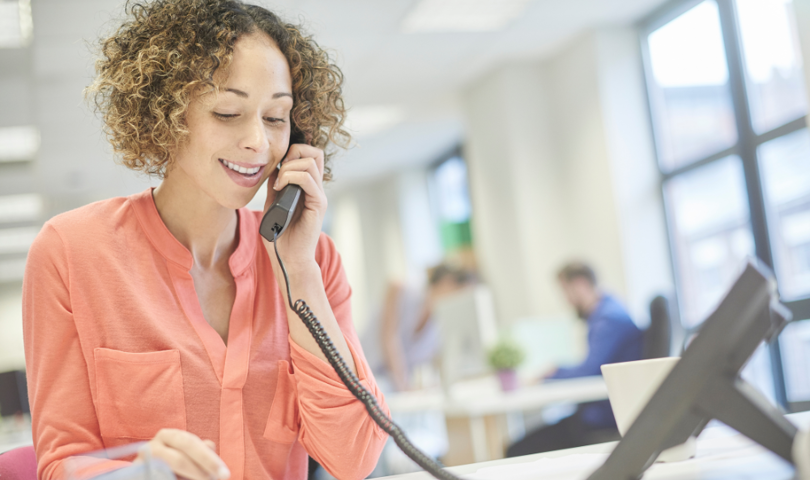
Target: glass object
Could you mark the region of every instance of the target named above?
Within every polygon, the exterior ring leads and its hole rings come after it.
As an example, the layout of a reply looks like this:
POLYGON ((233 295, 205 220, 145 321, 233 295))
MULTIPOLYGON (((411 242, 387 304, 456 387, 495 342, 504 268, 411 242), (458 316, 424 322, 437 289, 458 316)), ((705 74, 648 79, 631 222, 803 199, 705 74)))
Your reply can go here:
POLYGON ((783 367, 785 378, 787 398, 789 402, 801 402, 810 401, 810 321, 794 321, 786 326, 779 338, 783 367))
POLYGON ((684 325, 689 328, 697 326, 716 306, 740 272, 745 263, 745 258, 754 254, 754 245, 749 219, 749 209, 742 166, 739 156, 728 156, 673 178, 666 182, 664 189, 670 222, 673 246, 675 251, 679 297, 684 325))
POLYGON ((758 153, 767 214, 771 246, 781 297, 787 300, 793 300, 810 295, 810 132, 805 128, 762 144, 758 149, 758 153))
POLYGON ((654 128, 661 167, 668 171, 716 153, 734 145, 737 140, 736 123, 729 85, 729 78, 717 4, 711 0, 706 0, 648 35, 650 69, 653 77, 648 81, 654 128))
POLYGON ((807 104, 801 53, 795 16, 792 0, 736 0, 736 8, 739 21, 741 43, 745 68, 745 78, 753 128, 758 135, 802 116, 807 113, 807 104))

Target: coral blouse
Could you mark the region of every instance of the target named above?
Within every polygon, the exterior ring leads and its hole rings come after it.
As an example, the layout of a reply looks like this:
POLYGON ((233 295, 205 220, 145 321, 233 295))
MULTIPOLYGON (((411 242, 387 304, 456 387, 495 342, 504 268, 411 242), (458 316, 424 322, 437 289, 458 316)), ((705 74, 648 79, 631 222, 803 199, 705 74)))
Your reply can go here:
MULTIPOLYGON (((239 244, 228 262, 237 288, 230 319, 227 346, 203 317, 190 272, 193 261, 190 252, 174 238, 162 222, 149 189, 137 195, 97 202, 48 220, 30 249, 23 285, 23 325, 34 439, 40 480, 63 478, 66 457, 151 438, 162 428, 184 429, 216 443, 218 453, 231 470, 232 479, 304 479, 307 471, 307 452, 333 475, 342 479, 364 478, 374 467, 387 437, 367 415, 364 408, 343 385, 329 364, 299 347, 289 337, 285 299, 275 281, 271 264, 258 232, 261 212, 239 209, 239 244)), ((354 358, 359 378, 382 404, 383 398, 366 363, 351 318, 349 285, 332 240, 321 233, 316 252, 329 302, 354 358)))

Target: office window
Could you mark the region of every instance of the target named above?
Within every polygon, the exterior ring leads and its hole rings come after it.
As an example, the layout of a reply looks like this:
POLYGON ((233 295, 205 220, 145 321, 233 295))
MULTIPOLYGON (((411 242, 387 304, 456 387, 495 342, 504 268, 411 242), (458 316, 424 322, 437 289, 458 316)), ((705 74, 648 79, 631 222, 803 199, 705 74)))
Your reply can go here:
POLYGON ((763 133, 806 114, 807 109, 806 94, 797 26, 791 0, 736 0, 747 93, 754 132, 763 133))
MULTIPOLYGON (((695 331, 742 269, 746 257, 753 255, 775 270, 782 300, 797 318, 810 318, 810 134, 806 126, 807 96, 793 0, 680 0, 669 2, 641 24, 641 37, 652 124, 663 188, 681 320, 686 330, 695 331)), ((743 375, 770 397, 791 409, 810 405, 810 342, 810 322, 796 322, 783 332, 779 340, 761 348, 746 367, 743 375)))
POLYGON ((758 149, 770 235, 780 292, 784 299, 795 299, 810 296, 810 132, 805 128, 764 143, 758 149))
POLYGON ((468 188, 468 180, 466 163, 460 155, 454 155, 439 163, 432 175, 431 183, 435 207, 438 213, 441 243, 444 251, 449 252, 470 247, 472 243, 472 239, 470 222, 471 216, 471 206, 468 188))
POLYGON ((648 38, 649 58, 652 73, 649 84, 650 99, 654 106, 653 111, 659 158, 662 168, 670 170, 733 145, 737 141, 737 136, 723 42, 717 6, 714 1, 706 1, 650 33, 648 38))
POLYGON ((781 353, 785 371, 788 401, 792 403, 810 403, 810 320, 792 322, 785 329, 780 338, 781 353))
POLYGON ((682 282, 682 320, 687 327, 695 327, 708 315, 719 302, 730 284, 739 274, 746 257, 754 254, 754 245, 750 227, 747 195, 745 189, 744 175, 740 158, 736 156, 730 156, 672 178, 666 182, 664 189, 671 222, 673 245, 677 252, 678 268, 682 282))

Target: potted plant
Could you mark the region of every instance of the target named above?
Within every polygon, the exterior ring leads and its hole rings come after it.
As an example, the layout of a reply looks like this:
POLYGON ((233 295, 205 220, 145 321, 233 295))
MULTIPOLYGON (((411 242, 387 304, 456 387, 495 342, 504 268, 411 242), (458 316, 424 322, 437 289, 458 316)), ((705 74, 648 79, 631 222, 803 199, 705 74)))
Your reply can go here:
POLYGON ((511 391, 517 389, 518 383, 515 368, 521 364, 525 358, 525 354, 521 347, 513 341, 506 339, 502 339, 489 351, 488 358, 490 365, 495 368, 503 391, 511 391))

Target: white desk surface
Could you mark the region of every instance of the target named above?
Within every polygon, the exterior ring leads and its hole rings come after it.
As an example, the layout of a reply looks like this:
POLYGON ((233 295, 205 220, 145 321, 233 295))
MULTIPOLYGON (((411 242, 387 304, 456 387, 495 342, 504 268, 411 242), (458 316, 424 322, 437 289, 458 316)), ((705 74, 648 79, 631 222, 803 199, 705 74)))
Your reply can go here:
POLYGON ((429 410, 442 411, 448 417, 461 417, 480 416, 509 413, 542 408, 551 404, 567 402, 576 403, 607 399, 607 390, 601 375, 574 379, 551 381, 541 384, 523 387, 511 392, 502 392, 493 378, 482 379, 453 386, 450 396, 445 396, 440 389, 395 393, 386 395, 386 402, 392 413, 400 413, 429 410))
POLYGON ((32 437, 29 431, 22 433, 17 433, 9 435, 0 435, 0 453, 2 453, 20 447, 33 445, 32 437))
MULTIPOLYGON (((676 479, 703 480, 745 479, 792 480, 795 474, 793 467, 783 460, 730 428, 720 425, 705 429, 698 439, 696 457, 687 461, 664 464, 657 463, 645 473, 644 480, 672 480, 676 479)), ((614 447, 616 442, 602 444, 454 467, 447 470, 463 477, 478 480, 505 478, 512 480, 534 479, 553 480, 573 479, 578 480, 586 479, 597 466, 601 464, 614 447)), ((810 428, 810 411, 788 415, 789 419, 802 429, 810 428)), ((388 480, 428 480, 434 478, 425 472, 383 477, 388 480)))

